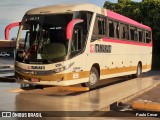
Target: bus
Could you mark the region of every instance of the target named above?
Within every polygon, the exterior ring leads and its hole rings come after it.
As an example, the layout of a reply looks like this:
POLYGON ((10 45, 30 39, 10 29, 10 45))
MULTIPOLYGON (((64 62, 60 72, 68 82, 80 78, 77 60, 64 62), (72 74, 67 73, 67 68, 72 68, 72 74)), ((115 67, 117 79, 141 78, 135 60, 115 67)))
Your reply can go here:
POLYGON ((78 84, 91 88, 96 88, 98 81, 119 76, 133 75, 138 78, 142 73, 151 70, 152 48, 152 32, 151 28, 126 17, 116 13, 110 10, 99 7, 93 4, 67 4, 65 5, 56 5, 43 7, 32 9, 26 12, 20 24, 17 38, 15 68, 15 77, 17 82, 21 84, 40 85, 63 86, 78 84))

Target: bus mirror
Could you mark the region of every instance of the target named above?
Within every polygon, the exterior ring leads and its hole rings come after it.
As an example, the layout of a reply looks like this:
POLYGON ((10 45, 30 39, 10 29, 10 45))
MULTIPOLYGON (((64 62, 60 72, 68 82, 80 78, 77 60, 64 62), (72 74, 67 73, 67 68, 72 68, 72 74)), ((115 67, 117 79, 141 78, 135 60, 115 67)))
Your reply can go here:
POLYGON ((21 22, 17 22, 15 23, 9 24, 5 29, 5 39, 8 40, 9 38, 9 32, 11 28, 18 26, 22 23, 21 22))
POLYGON ((68 40, 72 39, 74 26, 79 23, 83 22, 85 20, 80 19, 76 18, 78 19, 73 19, 72 22, 71 20, 67 26, 66 33, 66 37, 68 40))

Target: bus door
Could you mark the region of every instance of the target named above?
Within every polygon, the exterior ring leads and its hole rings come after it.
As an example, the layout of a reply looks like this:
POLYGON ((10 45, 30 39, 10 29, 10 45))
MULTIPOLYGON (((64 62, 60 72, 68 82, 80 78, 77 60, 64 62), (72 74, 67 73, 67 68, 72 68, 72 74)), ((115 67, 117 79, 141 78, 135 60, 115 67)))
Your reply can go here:
POLYGON ((69 45, 70 43, 70 63, 74 63, 73 67, 71 68, 71 72, 73 72, 73 79, 78 79, 83 78, 83 72, 85 68, 86 65, 85 58, 86 57, 85 54, 83 54, 84 47, 85 43, 84 44, 85 40, 84 37, 85 37, 83 33, 83 28, 80 23, 84 22, 83 21, 82 19, 74 19, 76 20, 72 20, 71 22, 73 26, 71 27, 70 25, 70 29, 67 30, 67 32, 71 31, 72 35, 70 35, 70 37, 69 36, 69 33, 66 34, 68 34, 67 38, 69 38, 70 38, 70 40, 69 45), (72 32, 71 30, 72 28, 72 32))

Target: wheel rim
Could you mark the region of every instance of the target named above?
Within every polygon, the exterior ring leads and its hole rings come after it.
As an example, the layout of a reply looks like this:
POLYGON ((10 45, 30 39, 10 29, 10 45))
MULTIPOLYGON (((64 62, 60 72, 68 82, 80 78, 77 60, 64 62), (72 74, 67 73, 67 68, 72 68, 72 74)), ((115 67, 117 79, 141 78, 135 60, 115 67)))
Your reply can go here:
POLYGON ((95 73, 94 72, 90 72, 89 84, 92 85, 94 85, 97 81, 97 77, 95 73))

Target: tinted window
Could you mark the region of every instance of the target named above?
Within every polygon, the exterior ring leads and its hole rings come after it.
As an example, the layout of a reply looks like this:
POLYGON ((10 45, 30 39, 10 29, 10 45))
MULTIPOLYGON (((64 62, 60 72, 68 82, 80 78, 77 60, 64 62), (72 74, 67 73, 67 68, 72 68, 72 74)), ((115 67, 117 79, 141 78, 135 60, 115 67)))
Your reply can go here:
POLYGON ((120 30, 119 26, 119 22, 116 22, 114 23, 116 31, 115 29, 116 32, 115 35, 116 38, 119 38, 120 30))
POLYGON ((97 16, 97 18, 96 18, 93 32, 93 35, 99 36, 100 35, 105 35, 106 33, 106 19, 102 17, 97 16))
POLYGON ((144 42, 144 30, 140 29, 138 30, 139 38, 139 42, 144 42))
POLYGON ((146 31, 146 43, 150 43, 151 41, 151 32, 150 31, 146 31))
POLYGON ((120 33, 121 39, 127 39, 128 41, 129 37, 129 31, 128 33, 129 29, 128 25, 121 23, 120 26, 120 30, 121 32, 120 33))
POLYGON ((109 20, 109 37, 114 37, 114 22, 111 20, 109 20))

